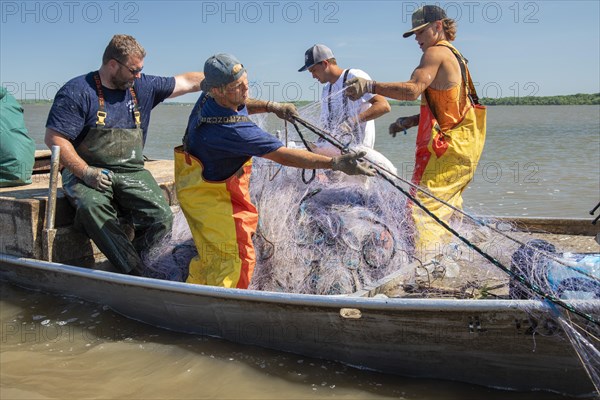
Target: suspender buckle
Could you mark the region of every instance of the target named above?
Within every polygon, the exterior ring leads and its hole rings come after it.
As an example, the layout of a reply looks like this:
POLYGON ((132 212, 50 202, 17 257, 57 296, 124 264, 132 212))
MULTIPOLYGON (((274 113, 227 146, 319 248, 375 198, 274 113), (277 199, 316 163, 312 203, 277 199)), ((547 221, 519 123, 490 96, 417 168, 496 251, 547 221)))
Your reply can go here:
POLYGON ((134 115, 136 126, 137 127, 139 128, 141 125, 141 119, 140 112, 137 110, 135 110, 134 113, 134 115))
POLYGON ((104 126, 105 124, 105 120, 107 116, 107 113, 103 111, 98 111, 97 114, 97 120, 96 125, 104 126))

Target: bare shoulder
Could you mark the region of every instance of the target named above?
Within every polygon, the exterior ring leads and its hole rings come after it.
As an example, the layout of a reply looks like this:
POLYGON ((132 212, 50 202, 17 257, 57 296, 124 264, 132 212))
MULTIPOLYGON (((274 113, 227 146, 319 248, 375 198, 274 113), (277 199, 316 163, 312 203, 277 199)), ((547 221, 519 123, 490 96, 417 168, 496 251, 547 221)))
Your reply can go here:
POLYGON ((426 51, 431 50, 431 58, 438 67, 438 72, 434 81, 433 81, 431 86, 436 89, 446 89, 450 86, 458 85, 462 80, 461 77, 460 66, 454 54, 451 49, 445 46, 433 46, 426 51))
MULTIPOLYGON (((450 49, 440 46, 431 46, 424 51, 418 67, 412 72, 411 81, 421 84, 424 87, 431 87, 435 89, 448 88, 448 82, 461 82, 456 80, 460 75, 459 71, 456 75, 452 62, 454 57, 450 49)), ((458 63, 456 67, 458 68, 458 63)))
POLYGON ((419 68, 423 68, 428 69, 433 68, 437 70, 446 58, 445 50, 449 49, 438 48, 433 46, 425 50, 421 58, 419 68))
POLYGON ((447 59, 453 58, 454 56, 452 52, 448 47, 444 46, 432 46, 425 50, 423 55, 423 59, 434 60, 440 62, 447 59))

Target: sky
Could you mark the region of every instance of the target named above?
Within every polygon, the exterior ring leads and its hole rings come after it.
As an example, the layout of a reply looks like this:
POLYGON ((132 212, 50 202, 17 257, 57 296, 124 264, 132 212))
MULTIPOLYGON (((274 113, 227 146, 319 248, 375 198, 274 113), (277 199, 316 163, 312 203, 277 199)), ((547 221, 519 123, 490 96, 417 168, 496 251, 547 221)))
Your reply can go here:
MULTIPOLYGON (((253 97, 274 101, 318 100, 322 86, 307 72, 298 72, 304 61, 304 52, 315 43, 325 44, 332 49, 341 68, 360 68, 378 82, 408 81, 422 54, 413 36, 405 40, 401 35, 410 28, 412 11, 425 4, 438 4, 458 23, 458 34, 454 44, 470 62, 469 66, 480 97, 521 97, 530 95, 545 96, 600 92, 600 1, 467 1, 426 3, 421 1, 159 1, 2 1, 0 5, 0 82, 18 99, 35 100, 53 98, 59 88, 71 78, 99 68, 103 51, 113 34, 122 33, 133 35, 147 50, 144 72, 153 75, 171 76, 188 71, 201 71, 206 58, 221 52, 234 54, 247 68, 253 97)), ((194 103, 199 94, 188 94, 174 100, 194 103)))

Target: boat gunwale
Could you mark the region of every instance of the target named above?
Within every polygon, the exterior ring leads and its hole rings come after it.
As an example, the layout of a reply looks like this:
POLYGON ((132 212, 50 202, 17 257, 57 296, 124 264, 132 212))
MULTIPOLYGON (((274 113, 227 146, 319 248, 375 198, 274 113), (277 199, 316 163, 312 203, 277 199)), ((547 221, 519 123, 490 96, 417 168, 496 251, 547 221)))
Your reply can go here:
MULTIPOLYGON (((74 276, 115 284, 134 286, 143 288, 198 296, 257 302, 286 304, 298 306, 306 306, 336 308, 358 308, 366 310, 385 311, 395 310, 400 311, 440 311, 440 309, 451 311, 488 312, 512 310, 529 310, 551 311, 551 307, 543 301, 537 300, 487 299, 446 299, 412 298, 366 297, 353 297, 349 295, 322 295, 276 292, 270 292, 248 289, 227 288, 178 282, 126 275, 120 273, 74 266, 63 264, 8 255, 0 253, 0 268, 6 263, 22 267, 32 268, 54 273, 62 273, 74 276)), ((600 300, 576 300, 577 305, 585 309, 591 309, 600 308, 600 300)), ((6 273, 0 273, 0 279, 11 283, 15 283, 13 279, 6 279, 6 273)), ((43 284, 35 286, 43 287, 43 284)))

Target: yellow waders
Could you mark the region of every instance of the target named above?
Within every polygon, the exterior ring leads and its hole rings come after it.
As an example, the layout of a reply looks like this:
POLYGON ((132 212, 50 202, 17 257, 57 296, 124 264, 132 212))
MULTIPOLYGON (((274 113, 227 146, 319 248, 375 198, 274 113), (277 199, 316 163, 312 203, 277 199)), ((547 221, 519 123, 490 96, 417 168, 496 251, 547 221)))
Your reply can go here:
MULTIPOLYGON (((462 192, 472 180, 484 146, 486 131, 486 108, 478 103, 478 99, 465 61, 457 50, 449 44, 438 44, 450 48, 457 57, 462 70, 463 84, 471 103, 462 119, 455 125, 449 129, 442 131, 428 103, 422 101, 416 147, 415 170, 411 181, 424 189, 432 195, 458 209, 462 209, 462 192)), ((412 203, 412 216, 416 232, 415 253, 426 259, 444 252, 444 247, 450 239, 450 233, 417 206, 412 203)), ((454 210, 420 191, 413 190, 414 197, 430 211, 446 223, 450 223, 451 219, 461 217, 454 210)))
POLYGON ((183 145, 175 148, 175 177, 177 196, 189 225, 198 253, 190 262, 187 282, 191 283, 232 288, 248 288, 255 265, 255 253, 252 241, 252 236, 256 230, 258 219, 257 210, 250 200, 249 185, 252 164, 251 159, 235 174, 223 182, 213 182, 205 180, 202 175, 203 167, 199 160, 183 150, 183 145))

